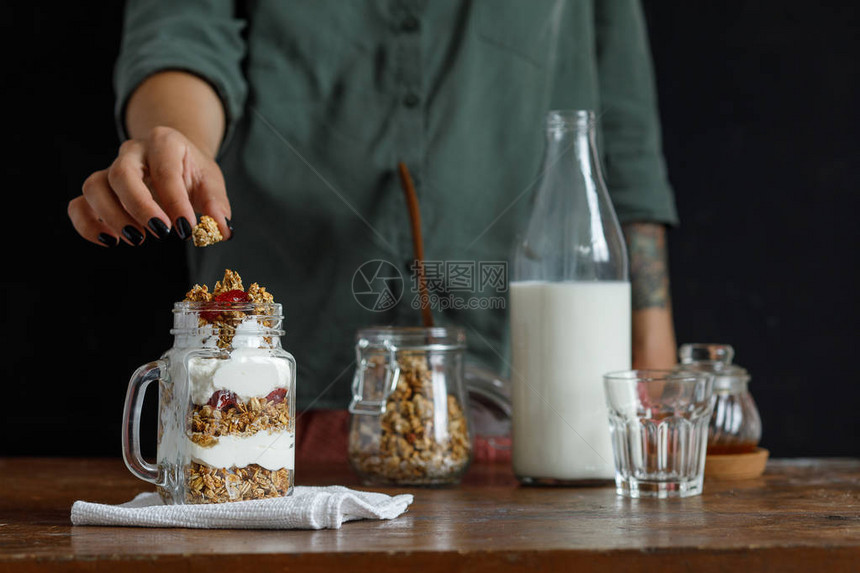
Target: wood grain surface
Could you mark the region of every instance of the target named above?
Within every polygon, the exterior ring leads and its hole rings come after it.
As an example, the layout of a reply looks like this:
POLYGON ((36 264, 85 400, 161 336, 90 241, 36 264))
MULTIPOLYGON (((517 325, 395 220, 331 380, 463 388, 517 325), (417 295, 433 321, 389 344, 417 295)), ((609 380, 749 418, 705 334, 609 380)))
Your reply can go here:
MULTIPOLYGON (((74 571, 365 571, 371 573, 408 570, 421 571, 591 571, 860 571, 860 460, 836 459, 770 460, 766 474, 754 480, 707 482, 703 496, 677 500, 630 500, 617 497, 613 488, 534 488, 518 486, 507 465, 474 465, 460 486, 447 489, 374 489, 389 493, 412 492, 416 500, 405 515, 392 521, 347 522, 340 530, 306 531, 263 531, 72 527, 69 520, 70 503, 78 499, 108 503, 123 503, 150 486, 133 478, 118 459, 0 459, 0 572, 69 570, 74 571)), ((301 468, 296 479, 300 485, 340 484, 359 488, 355 475, 344 464, 301 468)))

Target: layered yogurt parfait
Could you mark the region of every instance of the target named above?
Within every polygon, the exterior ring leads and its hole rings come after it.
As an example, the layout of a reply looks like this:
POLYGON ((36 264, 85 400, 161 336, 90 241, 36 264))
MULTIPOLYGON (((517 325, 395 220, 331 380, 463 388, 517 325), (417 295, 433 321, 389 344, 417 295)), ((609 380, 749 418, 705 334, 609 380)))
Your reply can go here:
POLYGON ((229 269, 211 292, 206 286, 195 285, 183 301, 174 306, 174 347, 163 356, 170 365, 168 378, 160 380, 160 411, 158 464, 161 475, 159 490, 165 499, 174 503, 215 503, 283 496, 292 492, 295 451, 294 413, 295 361, 280 345, 281 309, 267 290, 254 283, 246 291, 238 274, 229 269))

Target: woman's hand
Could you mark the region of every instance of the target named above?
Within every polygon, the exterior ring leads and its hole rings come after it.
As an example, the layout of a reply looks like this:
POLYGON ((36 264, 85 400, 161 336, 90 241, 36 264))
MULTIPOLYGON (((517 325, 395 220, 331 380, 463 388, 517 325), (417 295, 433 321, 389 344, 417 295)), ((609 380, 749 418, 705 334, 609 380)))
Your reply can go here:
POLYGON ((121 145, 117 158, 109 168, 94 173, 83 183, 83 194, 69 202, 68 214, 77 232, 89 241, 107 246, 116 246, 120 240, 135 246, 143 242, 147 233, 162 239, 173 230, 181 239, 188 239, 196 219, 195 212, 208 215, 217 222, 224 238, 232 237, 231 213, 222 173, 214 159, 225 131, 225 115, 221 102, 212 86, 199 77, 182 71, 168 70, 154 74, 142 82, 128 99, 124 120, 131 139, 121 145))
POLYGON ((196 223, 195 212, 209 215, 218 223, 223 237, 230 237, 230 207, 222 174, 216 162, 205 155, 189 140, 177 130, 167 127, 154 127, 144 138, 128 140, 120 146, 117 158, 109 168, 94 173, 84 182, 82 195, 72 200, 68 207, 68 214, 77 232, 89 241, 107 246, 116 246, 120 239, 134 246, 143 243, 147 229, 151 235, 163 239, 173 230, 182 239, 190 238, 192 226, 196 223))

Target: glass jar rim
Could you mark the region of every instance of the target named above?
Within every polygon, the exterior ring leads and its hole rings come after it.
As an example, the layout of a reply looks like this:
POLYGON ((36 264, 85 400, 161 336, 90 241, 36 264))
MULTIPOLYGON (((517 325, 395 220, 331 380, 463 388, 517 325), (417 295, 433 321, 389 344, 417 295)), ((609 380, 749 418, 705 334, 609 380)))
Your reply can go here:
POLYGON ((414 326, 372 326, 359 329, 356 333, 356 341, 358 345, 370 348, 388 349, 392 344, 400 349, 407 350, 411 348, 425 350, 443 350, 466 349, 465 331, 461 327, 451 326, 434 326, 430 327, 414 326))
POLYGON ((679 364, 677 368, 679 371, 698 372, 704 372, 714 376, 715 388, 719 390, 729 390, 736 387, 744 386, 751 380, 751 376, 746 369, 738 365, 725 363, 717 361, 698 361, 696 362, 679 364))
POLYGON ((226 311, 243 312, 248 316, 252 316, 278 318, 283 318, 282 304, 278 303, 234 302, 208 301, 181 301, 174 303, 172 312, 176 314, 181 313, 215 311, 226 311))
POLYGON ((229 333, 241 339, 248 336, 282 336, 285 332, 282 328, 283 321, 282 306, 278 303, 233 302, 210 301, 182 301, 173 304, 174 325, 170 332, 173 336, 191 336, 229 333), (199 319, 204 317, 204 313, 211 313, 215 315, 202 322, 199 319), (243 331, 236 330, 245 326, 243 331), (228 313, 242 313, 237 315, 228 313), (223 312, 223 317, 219 316, 223 312))
POLYGON ((603 377, 605 382, 610 383, 647 383, 645 384, 670 382, 675 383, 697 383, 713 377, 712 373, 692 370, 662 369, 634 369, 606 373, 603 377))

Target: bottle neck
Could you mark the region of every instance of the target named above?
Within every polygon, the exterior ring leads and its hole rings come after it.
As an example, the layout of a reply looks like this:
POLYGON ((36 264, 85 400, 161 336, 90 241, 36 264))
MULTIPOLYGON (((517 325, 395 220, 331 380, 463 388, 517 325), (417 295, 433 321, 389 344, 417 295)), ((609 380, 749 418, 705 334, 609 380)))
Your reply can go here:
POLYGON ((571 111, 557 110, 548 113, 546 121, 546 132, 548 148, 548 160, 552 159, 552 153, 556 150, 558 157, 566 150, 572 150, 574 155, 589 158, 596 147, 595 135, 596 131, 596 119, 593 111, 583 110, 575 110, 571 111))
POLYGON ((619 223, 606 187, 599 160, 596 141, 596 118, 591 110, 555 110, 548 113, 546 120, 546 148, 528 225, 514 255, 514 280, 563 281, 628 281, 627 252, 619 223))
POLYGON ((596 137, 595 120, 593 112, 587 111, 553 111, 548 114, 546 122, 546 152, 544 162, 544 172, 548 174, 556 168, 581 172, 585 179, 596 178, 598 174, 599 164, 596 153, 596 137))

